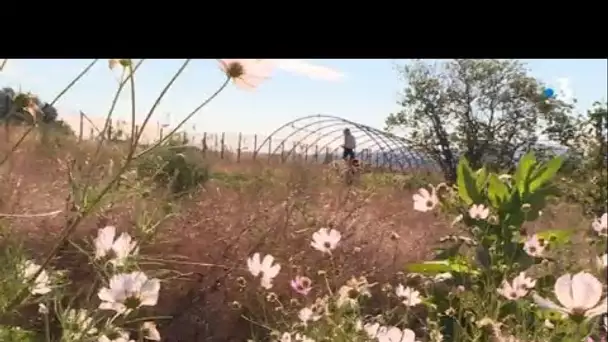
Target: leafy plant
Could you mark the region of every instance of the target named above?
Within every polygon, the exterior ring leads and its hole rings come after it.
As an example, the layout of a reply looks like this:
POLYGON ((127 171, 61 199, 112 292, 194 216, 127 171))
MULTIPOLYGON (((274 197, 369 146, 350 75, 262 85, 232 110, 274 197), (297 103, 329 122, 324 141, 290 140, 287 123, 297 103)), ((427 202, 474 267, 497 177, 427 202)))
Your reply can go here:
POLYGON ((139 162, 137 171, 140 177, 152 177, 160 186, 167 187, 175 194, 180 194, 192 190, 208 181, 210 177, 210 172, 208 162, 204 159, 203 155, 197 148, 189 146, 176 146, 166 145, 149 154, 139 162))

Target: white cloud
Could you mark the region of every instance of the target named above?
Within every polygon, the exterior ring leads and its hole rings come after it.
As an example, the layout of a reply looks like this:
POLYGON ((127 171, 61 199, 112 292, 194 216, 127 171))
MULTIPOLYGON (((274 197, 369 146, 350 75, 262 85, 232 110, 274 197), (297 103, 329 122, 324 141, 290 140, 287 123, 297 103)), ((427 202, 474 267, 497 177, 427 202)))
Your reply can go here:
POLYGON ((558 84, 557 94, 560 99, 561 100, 567 103, 573 103, 574 99, 574 93, 572 87, 571 87, 569 78, 565 77, 562 77, 557 79, 557 86, 558 84))
POLYGON ((316 65, 307 61, 299 59, 274 59, 273 61, 278 68, 287 71, 306 76, 313 79, 329 81, 340 81, 346 76, 341 72, 331 68, 319 65, 316 65))

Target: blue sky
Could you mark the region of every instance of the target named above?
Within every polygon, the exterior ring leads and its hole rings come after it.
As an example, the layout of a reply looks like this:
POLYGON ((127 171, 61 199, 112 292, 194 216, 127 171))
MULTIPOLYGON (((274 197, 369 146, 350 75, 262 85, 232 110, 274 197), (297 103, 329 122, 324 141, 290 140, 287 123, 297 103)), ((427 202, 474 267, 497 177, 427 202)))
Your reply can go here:
MULTIPOLYGON (((275 71, 272 77, 251 93, 230 86, 192 120, 198 131, 220 132, 268 133, 285 122, 300 116, 320 113, 335 115, 382 129, 386 115, 398 109, 396 102, 401 85, 393 66, 407 61, 386 59, 368 60, 353 59, 347 60, 320 59, 309 61, 319 65, 326 66, 342 73, 344 77, 337 81, 316 80, 281 70, 275 71)), ((526 60, 533 75, 555 88, 559 79, 567 79, 580 110, 586 110, 593 101, 607 98, 607 60, 539 60, 526 60)), ((0 86, 11 86, 38 94, 43 100, 50 101, 90 60, 40 60, 9 60, 4 71, 0 73, 0 86)), ((156 112, 155 119, 165 123, 170 112, 170 123, 175 124, 221 85, 223 76, 215 60, 195 60, 188 68, 172 89, 156 112)), ((109 70, 106 60, 101 60, 81 82, 58 102, 60 115, 76 115, 80 109, 91 116, 104 117, 117 85, 117 75, 109 70)), ((138 113, 142 116, 149 108, 164 85, 181 64, 181 60, 146 60, 137 74, 138 113)), ((116 114, 125 118, 130 116, 128 96, 122 96, 116 114)))

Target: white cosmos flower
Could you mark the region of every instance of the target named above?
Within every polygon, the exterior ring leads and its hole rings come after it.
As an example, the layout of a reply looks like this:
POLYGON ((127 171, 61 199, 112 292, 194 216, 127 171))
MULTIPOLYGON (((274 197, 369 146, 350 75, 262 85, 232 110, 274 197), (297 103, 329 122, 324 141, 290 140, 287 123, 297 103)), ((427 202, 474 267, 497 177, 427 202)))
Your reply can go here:
POLYGON ((375 334, 375 338, 380 342, 415 342, 416 338, 415 334, 412 330, 408 329, 404 329, 402 330, 396 327, 392 326, 380 326, 375 334))
POLYGON ((590 318, 607 312, 608 308, 607 298, 601 299, 603 286, 601 282, 591 274, 584 272, 579 272, 573 276, 570 274, 565 274, 558 278, 554 286, 554 292, 561 306, 549 300, 534 294, 533 297, 536 304, 543 308, 554 310, 574 316, 584 316, 590 318))
POLYGON ((100 342, 134 342, 134 340, 131 340, 128 333, 124 331, 120 330, 115 332, 109 336, 105 335, 101 335, 98 339, 97 341, 100 342))
POLYGON ((341 286, 338 291, 338 297, 335 304, 339 307, 347 306, 356 307, 358 304, 358 299, 361 297, 371 297, 370 287, 375 284, 369 284, 365 277, 361 277, 357 278, 353 277, 347 281, 345 285, 341 286))
POLYGON ((451 221, 451 226, 453 226, 458 223, 462 221, 464 217, 463 216, 461 213, 460 215, 456 216, 452 222, 451 221))
POLYGON ((415 306, 423 302, 421 298, 420 292, 410 287, 405 287, 400 283, 396 288, 395 292, 396 292, 397 297, 403 299, 402 303, 409 307, 415 306))
POLYGON ((545 249, 545 243, 540 240, 536 234, 534 234, 525 241, 524 244, 523 248, 525 252, 529 255, 533 257, 541 257, 545 249))
POLYGON ((497 289, 497 292, 506 298, 511 300, 515 300, 523 297, 527 295, 530 289, 534 288, 536 281, 526 276, 524 271, 520 273, 520 274, 513 279, 511 283, 505 280, 502 281, 501 287, 497 289))
POLYGON ((302 323, 306 324, 309 321, 314 321, 314 313, 309 307, 305 307, 301 309, 300 309, 298 313, 298 317, 302 323))
POLYGON ((313 233, 311 245, 314 248, 324 253, 329 253, 336 248, 341 238, 341 233, 334 229, 320 228, 317 232, 313 233))
POLYGON ((142 329, 144 333, 144 337, 149 340, 157 341, 161 341, 161 337, 159 332, 156 327, 156 324, 153 322, 144 322, 142 326, 142 329))
POLYGON ((290 342, 292 341, 291 334, 287 332, 284 332, 281 337, 279 341, 280 342, 290 342))
POLYGON ((157 304, 160 287, 160 280, 155 278, 149 279, 142 271, 119 274, 112 276, 109 283, 109 288, 104 287, 97 293, 102 302, 98 307, 103 310, 113 310, 119 313, 127 314, 133 310, 141 306, 154 306, 157 304))
POLYGON ((49 314, 49 310, 47 306, 45 304, 41 303, 39 303, 38 306, 38 312, 41 314, 45 315, 49 314))
POLYGON ((296 333, 295 337, 295 341, 308 342, 317 342, 313 339, 308 337, 308 336, 298 333, 296 333))
POLYGON ((264 257, 261 261, 260 257, 260 253, 254 253, 253 256, 247 259, 247 264, 249 272, 255 277, 261 275, 261 286, 266 289, 269 289, 273 287, 272 281, 278 274, 280 272, 281 266, 277 263, 273 265, 274 261, 274 257, 269 254, 264 256, 264 257))
POLYGON ((469 216, 473 219, 484 220, 488 218, 490 212, 489 209, 482 204, 473 204, 469 210, 469 216))
POLYGON ((441 282, 453 278, 453 275, 449 272, 443 272, 445 273, 440 273, 434 276, 433 280, 436 282, 441 282))
POLYGON ((115 240, 116 232, 116 228, 113 226, 108 226, 98 230, 98 235, 94 241, 95 249, 95 259, 103 258, 110 255, 111 259, 110 262, 116 266, 123 266, 130 255, 134 255, 138 253, 138 249, 137 244, 128 233, 124 232, 115 240))
POLYGON ((269 78, 274 66, 271 61, 262 59, 219 59, 220 68, 227 76, 231 78, 235 85, 240 88, 248 90, 252 90, 261 84, 265 80, 269 78))
POLYGON ((592 223, 592 227, 599 235, 604 236, 608 236, 608 218, 607 213, 604 213, 600 218, 593 221, 592 223))
POLYGON ((418 192, 412 196, 414 203, 414 210, 422 212, 426 212, 434 209, 438 203, 438 199, 437 197, 435 188, 431 186, 432 191, 430 192, 424 188, 420 188, 418 192))
POLYGON ((381 327, 379 323, 365 323, 363 327, 364 331, 365 331, 371 339, 376 338, 377 333, 380 328, 381 327))
MULTIPOLYGON (((35 295, 43 295, 52 291, 50 287, 51 283, 48 274, 44 269, 42 271, 36 278, 33 284, 30 288, 30 292, 35 295)), ((32 261, 26 260, 20 267, 21 276, 24 282, 29 282, 34 275, 40 270, 40 266, 32 261)))

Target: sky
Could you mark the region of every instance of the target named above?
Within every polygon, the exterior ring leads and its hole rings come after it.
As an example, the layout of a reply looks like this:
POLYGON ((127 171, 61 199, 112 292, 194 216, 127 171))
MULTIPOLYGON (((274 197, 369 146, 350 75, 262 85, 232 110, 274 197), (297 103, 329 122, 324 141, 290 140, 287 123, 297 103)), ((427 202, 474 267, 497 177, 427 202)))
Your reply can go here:
MULTIPOLYGON (((383 129, 386 116, 399 109, 396 103, 399 92, 403 87, 395 70, 395 64, 403 64, 408 60, 376 59, 319 59, 299 61, 320 66, 333 71, 333 77, 322 79, 308 77, 288 67, 277 68, 270 78, 253 91, 246 91, 231 85, 198 113, 188 125, 189 130, 195 124, 195 131, 243 133, 247 135, 254 134, 268 134, 283 124, 298 117, 315 114, 326 114, 339 116, 356 122, 383 129)), ((607 98, 607 60, 583 60, 537 59, 525 60, 532 74, 554 89, 565 89, 578 100, 577 110, 585 111, 594 101, 607 98)), ((77 59, 10 59, 0 74, 0 86, 9 86, 38 94, 43 101, 51 101, 91 60, 77 59)), ((188 67, 156 110, 154 119, 162 124, 174 125, 215 91, 223 82, 224 76, 216 60, 194 60, 188 67)), ((83 79, 61 98, 56 106, 62 117, 77 117, 79 110, 92 117, 104 117, 110 105, 118 84, 118 69, 111 71, 106 60, 100 60, 83 79)), ((149 109, 161 90, 184 60, 146 60, 136 74, 137 113, 139 121, 149 109)), ((127 90, 119 101, 115 115, 128 120, 131 114, 129 94, 127 90)))

